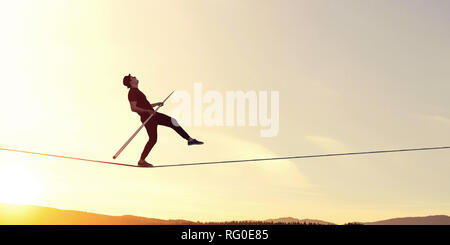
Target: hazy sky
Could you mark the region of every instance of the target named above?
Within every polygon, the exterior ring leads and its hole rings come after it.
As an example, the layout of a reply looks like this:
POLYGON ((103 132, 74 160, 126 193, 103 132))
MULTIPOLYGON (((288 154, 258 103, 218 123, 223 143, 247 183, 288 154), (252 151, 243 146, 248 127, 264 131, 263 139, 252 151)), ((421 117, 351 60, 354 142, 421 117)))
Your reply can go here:
MULTIPOLYGON (((105 160, 109 160, 140 124, 138 116, 130 111, 126 88, 122 84, 122 77, 130 72, 140 80, 140 88, 152 102, 158 102, 174 89, 193 93, 194 83, 201 83, 205 91, 280 91, 280 129, 277 137, 260 138, 260 127, 222 127, 190 126, 185 129, 194 137, 207 142, 204 146, 190 147, 171 130, 160 127, 158 142, 147 159, 154 165, 222 160, 450 145, 450 30, 450 1, 330 1, 205 1, 143 1, 118 0, 72 1, 66 0, 2 1, 0 5, 0 71, 2 83, 0 98, 2 120, 0 125, 1 147, 105 160)), ((167 219, 178 218, 205 221, 257 219, 281 217, 314 218, 338 223, 375 220, 394 217, 439 214, 450 215, 450 151, 438 151, 222 165, 151 169, 139 169, 0 152, 0 202, 24 203, 116 215, 128 214, 167 219)), ((143 130, 119 157, 118 162, 136 164, 148 135, 143 130)), ((178 106, 170 100, 160 111, 169 114, 178 106)))

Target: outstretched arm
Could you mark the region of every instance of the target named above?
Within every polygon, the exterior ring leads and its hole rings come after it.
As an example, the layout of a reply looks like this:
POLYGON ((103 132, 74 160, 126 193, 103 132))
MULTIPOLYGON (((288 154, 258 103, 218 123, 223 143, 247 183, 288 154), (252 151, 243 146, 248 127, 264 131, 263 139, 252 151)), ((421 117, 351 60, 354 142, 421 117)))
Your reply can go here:
POLYGON ((162 106, 165 104, 163 102, 159 102, 157 103, 151 104, 152 107, 157 106, 162 106))
POLYGON ((130 101, 131 111, 139 113, 151 112, 152 111, 151 109, 147 109, 143 108, 137 106, 137 101, 130 101))

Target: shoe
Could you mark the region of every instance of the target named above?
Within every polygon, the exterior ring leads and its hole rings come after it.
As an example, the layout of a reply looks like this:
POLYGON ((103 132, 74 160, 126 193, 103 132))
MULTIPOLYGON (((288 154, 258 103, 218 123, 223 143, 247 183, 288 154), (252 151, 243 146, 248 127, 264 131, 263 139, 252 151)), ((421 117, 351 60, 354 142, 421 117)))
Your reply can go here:
POLYGON ((138 164, 139 167, 155 167, 153 165, 145 161, 139 161, 138 164))
POLYGON ((191 139, 193 140, 188 141, 188 145, 200 145, 204 144, 204 143, 195 139, 191 139))

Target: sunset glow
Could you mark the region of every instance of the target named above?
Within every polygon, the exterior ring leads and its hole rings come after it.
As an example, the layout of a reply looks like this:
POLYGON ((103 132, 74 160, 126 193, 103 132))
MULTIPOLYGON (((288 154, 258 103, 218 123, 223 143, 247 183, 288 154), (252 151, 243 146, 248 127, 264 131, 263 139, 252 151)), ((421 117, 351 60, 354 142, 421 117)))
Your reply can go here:
POLYGON ((31 204, 35 203, 39 199, 39 195, 41 191, 42 184, 37 177, 33 174, 32 170, 27 169, 17 161, 11 161, 11 163, 0 163, 0 203, 19 204, 31 204))
MULTIPOLYGON (((128 89, 121 80, 130 73, 139 80, 139 88, 151 103, 159 102, 174 90, 181 93, 168 100, 159 112, 176 117, 191 137, 204 141, 204 145, 188 146, 186 141, 167 127, 158 126, 158 140, 147 159, 155 165, 392 149, 450 145, 450 131, 450 1, 387 0, 371 1, 341 0, 238 0, 222 1, 200 0, 94 0, 17 0, 0 2, 0 75, 0 147, 117 162, 136 165, 148 138, 144 128, 131 142, 116 160, 111 158, 141 124, 140 117, 129 108, 128 89), (233 95, 248 94, 253 103, 242 103, 242 110, 229 110, 227 93, 233 95), (211 110, 214 101, 218 110, 211 110), (189 99, 182 103, 181 95, 189 99)), ((0 151, 0 203, 26 204, 115 215, 133 215, 164 219, 184 219, 197 221, 256 220, 286 217, 319 219, 340 224, 353 221, 372 221, 386 218, 450 213, 450 150, 332 158, 295 159, 265 162, 143 169, 0 151)))

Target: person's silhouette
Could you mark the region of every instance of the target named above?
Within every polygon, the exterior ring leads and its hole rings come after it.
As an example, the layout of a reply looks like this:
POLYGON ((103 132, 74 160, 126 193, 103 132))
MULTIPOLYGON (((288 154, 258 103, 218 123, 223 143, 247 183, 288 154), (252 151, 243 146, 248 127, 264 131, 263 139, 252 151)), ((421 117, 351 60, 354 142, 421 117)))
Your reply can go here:
POLYGON ((132 111, 137 113, 140 117, 141 122, 145 122, 148 117, 154 112, 154 115, 150 119, 146 124, 145 127, 148 133, 149 139, 141 155, 138 165, 144 167, 153 167, 153 165, 145 161, 146 158, 151 150, 155 144, 157 140, 157 126, 160 125, 169 127, 173 129, 182 137, 188 141, 188 145, 194 145, 203 144, 203 142, 197 140, 190 137, 182 127, 178 125, 176 120, 164 114, 154 111, 153 106, 161 106, 164 104, 160 102, 152 104, 148 101, 146 97, 138 88, 139 80, 129 74, 123 78, 123 84, 129 89, 128 98, 132 111))

